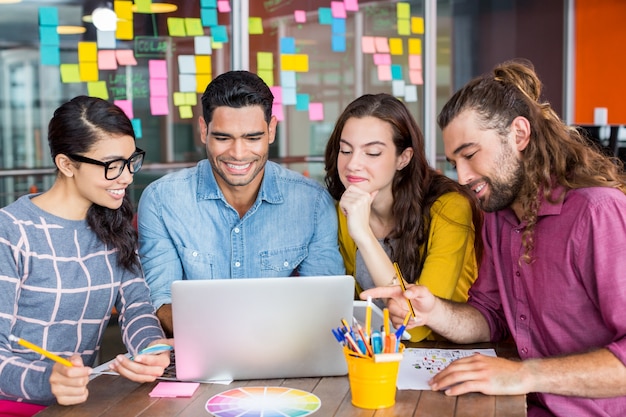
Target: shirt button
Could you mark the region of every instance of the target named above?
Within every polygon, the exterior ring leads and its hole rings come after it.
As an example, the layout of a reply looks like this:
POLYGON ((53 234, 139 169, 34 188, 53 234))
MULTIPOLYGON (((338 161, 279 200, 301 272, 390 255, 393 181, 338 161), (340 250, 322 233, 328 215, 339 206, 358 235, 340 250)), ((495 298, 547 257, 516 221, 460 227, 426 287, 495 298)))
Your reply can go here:
POLYGON ((241 232, 240 231, 240 230, 237 226, 235 229, 234 227, 234 232, 237 233, 241 232))
POLYGON ((289 262, 287 261, 286 260, 283 264, 284 267, 288 267, 289 266, 289 262))
POLYGON ((528 349, 525 347, 521 349, 521 351, 523 354, 527 354, 528 353, 528 349))
POLYGON ((521 321, 525 321, 526 320, 526 316, 524 315, 520 315, 520 319, 521 321))
POLYGON ((515 275, 519 277, 521 275, 519 271, 517 271, 516 270, 515 275))
POLYGON ((195 250, 192 254, 193 257, 197 257, 198 255, 198 254, 195 250))
POLYGON ((236 261, 234 265, 236 266, 234 267, 240 267, 241 266, 240 262, 236 261))

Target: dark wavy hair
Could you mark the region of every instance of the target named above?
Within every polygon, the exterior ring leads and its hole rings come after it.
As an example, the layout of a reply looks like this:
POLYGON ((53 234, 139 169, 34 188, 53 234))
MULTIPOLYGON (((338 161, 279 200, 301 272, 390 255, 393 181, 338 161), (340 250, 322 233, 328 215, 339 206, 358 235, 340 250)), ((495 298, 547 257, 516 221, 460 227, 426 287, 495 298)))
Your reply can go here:
POLYGON ((393 203, 392 214, 396 221, 393 229, 385 239, 386 244, 392 239, 396 239, 397 244, 392 247, 392 258, 397 261, 408 282, 414 283, 418 280, 427 255, 430 215, 430 210, 434 202, 442 195, 449 192, 457 192, 466 197, 471 206, 475 235, 475 251, 477 262, 480 263, 483 247, 481 238, 482 214, 472 193, 453 180, 439 173, 429 165, 425 153, 424 137, 416 122, 405 105, 395 97, 387 94, 366 94, 351 102, 339 117, 327 144, 325 155, 325 182, 331 196, 338 201, 346 190, 340 179, 337 164, 341 135, 347 121, 351 118, 375 117, 389 124, 393 131, 393 140, 398 156, 408 147, 413 148, 413 156, 407 166, 395 173, 392 184, 393 203), (424 250, 421 256, 419 249, 423 244, 424 250))
MULTIPOLYGON (((59 107, 54 113, 48 128, 48 139, 51 155, 53 159, 60 154, 83 154, 89 152, 94 145, 105 136, 112 135, 123 135, 135 138, 132 124, 126 115, 118 106, 99 98, 84 96, 77 96, 59 107)), ((90 227, 99 239, 107 245, 116 248, 118 252, 118 264, 131 271, 136 272, 141 270, 140 262, 136 254, 137 242, 137 233, 132 224, 134 212, 132 203, 126 193, 120 208, 114 210, 93 203, 87 213, 87 221, 90 227)))
POLYGON ((518 198, 522 205, 527 224, 523 233, 524 254, 521 261, 532 262, 533 233, 537 220, 540 193, 547 202, 561 201, 566 193, 552 198, 552 193, 556 185, 562 185, 565 190, 588 187, 606 187, 617 188, 626 193, 626 179, 621 162, 615 158, 607 157, 589 143, 575 127, 566 125, 553 110, 549 103, 540 101, 542 85, 531 62, 522 58, 501 63, 491 72, 475 78, 454 94, 444 106, 438 118, 438 124, 442 130, 465 110, 474 110, 478 115, 482 128, 496 131, 503 139, 508 134, 512 121, 520 115, 529 121, 531 128, 529 145, 522 151, 521 161, 525 174, 525 180, 518 198))
POLYGON ((209 83, 202 96, 203 116, 207 124, 211 122, 213 113, 216 108, 222 106, 236 108, 240 108, 250 106, 261 106, 264 112, 265 120, 269 124, 272 114, 273 94, 265 82, 256 74, 246 71, 229 71, 218 76, 209 83))

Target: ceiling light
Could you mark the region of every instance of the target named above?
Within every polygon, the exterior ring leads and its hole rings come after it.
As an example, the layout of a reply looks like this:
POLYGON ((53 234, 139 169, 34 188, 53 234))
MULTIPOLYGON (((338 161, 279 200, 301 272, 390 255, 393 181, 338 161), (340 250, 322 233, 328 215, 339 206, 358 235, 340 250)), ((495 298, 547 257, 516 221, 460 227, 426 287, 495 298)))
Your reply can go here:
POLYGON ((98 30, 103 31, 115 31, 117 28, 117 16, 111 8, 107 7, 97 7, 92 13, 92 19, 93 23, 98 30))
POLYGON ((177 5, 166 3, 150 3, 150 12, 139 12, 137 4, 133 4, 132 9, 133 13, 168 13, 173 12, 177 10, 177 5))
POLYGON ((21 0, 0 0, 0 4, 10 4, 19 3, 23 1, 21 0))
POLYGON ((57 33, 61 35, 66 35, 81 34, 86 32, 86 28, 82 26, 66 25, 60 25, 62 26, 57 26, 57 33))

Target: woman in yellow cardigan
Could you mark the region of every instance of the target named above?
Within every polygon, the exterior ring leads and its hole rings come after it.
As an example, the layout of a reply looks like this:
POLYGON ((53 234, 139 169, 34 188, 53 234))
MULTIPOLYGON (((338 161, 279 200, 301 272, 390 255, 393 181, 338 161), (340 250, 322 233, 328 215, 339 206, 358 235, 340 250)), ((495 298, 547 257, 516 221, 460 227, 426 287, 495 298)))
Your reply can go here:
MULTIPOLYGON (((377 286, 395 285, 397 279, 393 262, 397 262, 406 281, 427 286, 436 296, 457 301, 466 301, 469 288, 476 278, 482 249, 480 235, 482 216, 470 191, 430 167, 425 156, 423 135, 416 122, 402 102, 387 94, 366 94, 352 102, 341 114, 329 139, 325 153, 326 183, 330 193, 338 202, 339 244, 348 274, 353 275, 357 282, 357 292, 377 286)), ((431 336, 431 330, 423 326, 411 330, 411 341, 418 341, 431 336)))

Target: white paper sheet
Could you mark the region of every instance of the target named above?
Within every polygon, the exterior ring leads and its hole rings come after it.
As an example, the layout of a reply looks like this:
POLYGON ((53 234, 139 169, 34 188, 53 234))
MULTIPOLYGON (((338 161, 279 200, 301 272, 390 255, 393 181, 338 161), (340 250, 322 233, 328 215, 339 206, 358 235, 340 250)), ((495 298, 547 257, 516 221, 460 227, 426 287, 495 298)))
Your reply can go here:
POLYGON ((431 390, 428 382, 433 376, 442 370, 455 360, 478 353, 489 356, 497 357, 494 349, 441 349, 419 348, 406 348, 400 366, 397 384, 397 388, 403 390, 431 390))

